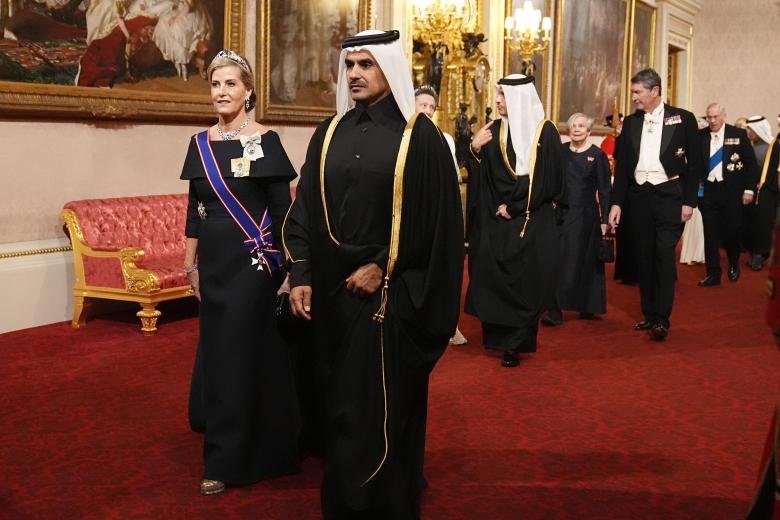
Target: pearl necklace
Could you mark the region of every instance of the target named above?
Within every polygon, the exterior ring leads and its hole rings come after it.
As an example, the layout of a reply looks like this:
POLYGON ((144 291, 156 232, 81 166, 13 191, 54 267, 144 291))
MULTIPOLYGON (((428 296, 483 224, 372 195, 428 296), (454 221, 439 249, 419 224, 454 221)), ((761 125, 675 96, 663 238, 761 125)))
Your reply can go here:
POLYGON ((247 118, 242 125, 239 126, 236 130, 230 131, 224 131, 220 128, 218 124, 216 125, 219 134, 222 140, 233 140, 249 123, 249 118, 247 118))

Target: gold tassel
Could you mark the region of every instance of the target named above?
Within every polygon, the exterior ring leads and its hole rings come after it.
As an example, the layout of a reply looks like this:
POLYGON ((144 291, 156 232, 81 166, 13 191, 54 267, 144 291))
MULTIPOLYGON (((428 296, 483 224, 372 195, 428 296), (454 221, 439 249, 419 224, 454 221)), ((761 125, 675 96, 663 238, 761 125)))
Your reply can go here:
POLYGON ((520 233, 520 238, 524 238, 524 237, 528 223, 530 220, 530 211, 527 210, 525 213, 526 214, 524 223, 522 229, 520 233))
POLYGON ((387 295, 389 279, 389 276, 386 276, 384 280, 384 284, 382 289, 380 301, 380 305, 373 317, 374 321, 382 324, 385 316, 387 300, 387 295))
POLYGON ((387 389, 385 373, 384 340, 384 330, 380 320, 379 330, 380 338, 380 347, 381 365, 384 412, 383 428, 384 444, 384 451, 383 456, 377 467, 374 471, 360 486, 363 487, 375 478, 383 467, 385 462, 386 462, 389 450, 389 444, 387 428, 388 418, 388 412, 387 389))

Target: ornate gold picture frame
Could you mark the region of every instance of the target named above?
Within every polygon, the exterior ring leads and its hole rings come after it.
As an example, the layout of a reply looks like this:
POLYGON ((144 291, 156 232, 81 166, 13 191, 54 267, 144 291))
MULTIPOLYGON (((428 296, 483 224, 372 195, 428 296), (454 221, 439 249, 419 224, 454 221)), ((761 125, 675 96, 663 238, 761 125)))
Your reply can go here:
POLYGON ((371 0, 311 0, 305 3, 309 9, 296 8, 287 0, 258 0, 257 61, 257 89, 258 93, 257 116, 259 120, 283 122, 317 123, 335 112, 335 89, 341 41, 347 36, 368 27, 371 13, 371 0))
POLYGON ((631 76, 645 68, 655 66, 656 20, 656 8, 639 1, 636 1, 633 19, 633 32, 631 52, 631 76))
MULTIPOLYGON (((174 0, 92 0, 92 8, 86 10, 86 28, 82 27, 84 36, 71 38, 72 47, 68 50, 67 42, 59 47, 46 40, 47 31, 63 36, 78 36, 78 32, 70 31, 69 24, 75 29, 85 25, 83 21, 64 24, 54 10, 37 12, 27 16, 18 32, 29 26, 30 18, 38 25, 39 40, 6 42, 7 46, 18 45, 19 51, 9 56, 21 56, 16 63, 6 54, 0 55, 0 78, 14 77, 13 71, 3 70, 2 66, 13 66, 27 80, 0 80, 0 115, 26 117, 108 118, 149 120, 208 121, 214 118, 206 80, 199 74, 212 55, 223 47, 242 52, 242 45, 244 0, 174 0), (85 83, 83 75, 94 63, 86 64, 85 59, 89 52, 99 56, 98 73, 107 68, 99 45, 113 37, 120 39, 110 48, 121 53, 115 59, 127 72, 116 73, 106 81, 94 80, 89 83, 99 86, 72 86, 25 73, 25 65, 32 71, 42 62, 56 74, 56 60, 59 50, 70 51, 69 59, 79 67, 74 83, 85 83), (181 44, 189 36, 190 53, 194 52, 190 62, 177 65, 163 48, 166 35, 163 29, 167 29, 169 41, 181 44), (163 71, 170 66, 163 76, 144 76, 142 68, 136 76, 130 66, 131 52, 140 49, 149 64, 156 61, 163 71), (92 26, 89 16, 94 16, 98 5, 119 12, 117 17, 108 12, 92 26), (120 32, 130 35, 125 45, 120 32), (120 27, 114 22, 115 18, 124 18, 120 27), (47 44, 51 47, 49 55, 44 48, 47 44)), ((14 19, 5 13, 4 23, 14 19)), ((78 8, 70 15, 78 16, 78 8)))
POLYGON ((629 46, 632 30, 630 23, 634 0, 556 0, 555 39, 555 67, 553 89, 552 118, 562 128, 566 127, 565 122, 572 113, 581 112, 595 119, 594 133, 602 133, 608 129, 604 125, 605 116, 612 113, 616 98, 619 109, 623 107, 627 98, 626 92, 629 46))

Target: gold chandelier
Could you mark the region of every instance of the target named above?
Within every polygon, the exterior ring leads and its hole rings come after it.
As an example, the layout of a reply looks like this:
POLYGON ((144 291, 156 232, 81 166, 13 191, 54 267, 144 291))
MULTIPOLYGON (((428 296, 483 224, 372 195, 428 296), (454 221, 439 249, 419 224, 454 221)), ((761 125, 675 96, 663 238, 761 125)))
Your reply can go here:
POLYGON ((542 17, 540 9, 534 9, 531 0, 526 0, 523 7, 515 10, 514 16, 508 16, 505 20, 505 44, 511 50, 519 52, 523 61, 524 74, 533 73, 533 64, 532 59, 535 54, 544 52, 548 48, 550 41, 550 34, 552 27, 551 17, 542 17))
POLYGON ((419 40, 432 47, 436 45, 444 45, 452 52, 463 49, 463 33, 473 29, 476 19, 476 8, 474 0, 412 0, 413 14, 413 25, 414 39, 419 40))

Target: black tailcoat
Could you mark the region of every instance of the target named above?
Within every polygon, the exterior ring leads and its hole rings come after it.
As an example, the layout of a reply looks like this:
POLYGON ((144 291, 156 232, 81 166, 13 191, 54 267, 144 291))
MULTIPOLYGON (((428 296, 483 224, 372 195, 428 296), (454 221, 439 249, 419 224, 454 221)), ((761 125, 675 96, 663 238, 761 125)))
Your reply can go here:
POLYGON ((687 111, 665 104, 664 109, 659 158, 669 180, 654 186, 648 183, 639 186, 635 179, 635 171, 639 159, 644 121, 644 112, 638 111, 624 119, 623 130, 617 142, 616 157, 616 171, 611 200, 612 205, 622 206, 628 201, 631 207, 631 222, 620 222, 629 228, 636 245, 636 256, 642 308, 645 319, 668 325, 673 303, 676 274, 675 249, 681 233, 681 209, 684 204, 694 208, 697 204, 697 191, 702 172, 701 140, 694 115, 687 111))

